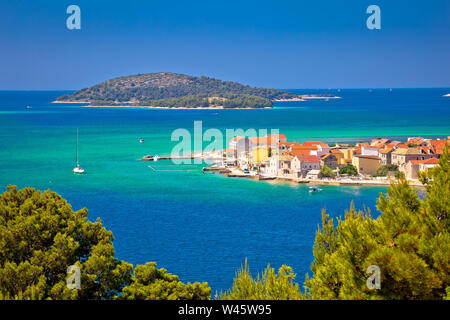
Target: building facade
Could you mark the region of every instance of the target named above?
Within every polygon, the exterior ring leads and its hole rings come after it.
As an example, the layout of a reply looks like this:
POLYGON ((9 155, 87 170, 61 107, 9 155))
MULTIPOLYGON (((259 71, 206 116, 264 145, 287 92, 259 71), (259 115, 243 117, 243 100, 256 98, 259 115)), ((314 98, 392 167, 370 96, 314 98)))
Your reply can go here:
POLYGON ((352 158, 352 164, 356 167, 359 174, 364 175, 370 175, 374 174, 381 165, 381 161, 378 157, 372 156, 357 155, 352 158))

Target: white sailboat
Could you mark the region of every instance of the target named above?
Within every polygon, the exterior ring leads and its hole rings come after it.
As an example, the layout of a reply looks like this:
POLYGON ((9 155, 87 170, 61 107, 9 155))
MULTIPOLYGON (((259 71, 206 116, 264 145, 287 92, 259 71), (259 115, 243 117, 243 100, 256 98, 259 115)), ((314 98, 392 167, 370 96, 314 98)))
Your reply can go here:
POLYGON ((82 174, 86 171, 84 169, 80 167, 78 159, 78 127, 77 130, 77 135, 76 152, 76 165, 74 169, 72 171, 77 174, 82 174))

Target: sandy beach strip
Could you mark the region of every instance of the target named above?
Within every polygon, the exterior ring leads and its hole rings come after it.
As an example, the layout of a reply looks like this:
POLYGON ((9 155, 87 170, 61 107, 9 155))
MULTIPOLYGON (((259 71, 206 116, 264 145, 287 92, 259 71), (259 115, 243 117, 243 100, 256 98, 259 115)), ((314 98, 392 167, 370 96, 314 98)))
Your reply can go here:
POLYGON ((326 99, 324 100, 331 99, 339 99, 342 97, 334 96, 325 96, 307 95, 300 95, 300 98, 284 99, 276 99, 272 101, 277 102, 288 102, 301 101, 305 101, 313 99, 326 99))
POLYGON ((61 104, 87 104, 91 102, 88 101, 54 101, 50 103, 61 104))
POLYGON ((340 99, 343 97, 333 96, 322 96, 306 95, 302 95, 302 98, 307 100, 314 99, 340 99))
POLYGON ((305 99, 299 98, 294 98, 290 99, 275 99, 271 101, 278 102, 287 102, 302 101, 306 101, 305 99))

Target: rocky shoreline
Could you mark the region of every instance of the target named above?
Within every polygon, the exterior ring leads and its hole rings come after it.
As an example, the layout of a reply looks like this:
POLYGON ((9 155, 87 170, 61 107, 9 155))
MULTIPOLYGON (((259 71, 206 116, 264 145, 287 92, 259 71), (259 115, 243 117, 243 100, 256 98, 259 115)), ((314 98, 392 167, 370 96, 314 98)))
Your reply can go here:
MULTIPOLYGON (((273 176, 261 174, 257 174, 256 172, 246 173, 241 170, 233 168, 229 168, 218 166, 210 166, 203 169, 204 172, 212 171, 216 171, 223 176, 233 178, 244 178, 258 181, 283 182, 288 182, 300 184, 318 185, 341 186, 370 186, 387 187, 395 180, 363 179, 338 178, 336 179, 312 179, 277 176, 273 176)), ((409 185, 416 187, 424 187, 419 181, 409 181, 409 185)))

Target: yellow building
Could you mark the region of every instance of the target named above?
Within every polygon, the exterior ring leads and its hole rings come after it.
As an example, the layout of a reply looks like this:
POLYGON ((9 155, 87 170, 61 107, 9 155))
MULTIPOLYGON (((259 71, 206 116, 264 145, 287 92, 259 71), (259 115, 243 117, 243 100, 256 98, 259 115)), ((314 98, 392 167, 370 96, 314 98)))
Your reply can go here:
POLYGON ((343 154, 343 158, 341 158, 338 162, 338 164, 340 164, 344 165, 350 162, 354 155, 354 150, 352 149, 339 149, 342 153, 343 154))
POLYGON ((269 161, 270 147, 268 146, 256 146, 258 147, 254 147, 251 152, 251 161, 254 163, 264 163, 269 161))
POLYGON ((381 165, 381 161, 378 157, 374 156, 369 156, 357 155, 352 158, 352 163, 357 169, 359 174, 366 175, 370 175, 374 174, 381 165))

